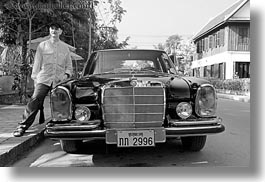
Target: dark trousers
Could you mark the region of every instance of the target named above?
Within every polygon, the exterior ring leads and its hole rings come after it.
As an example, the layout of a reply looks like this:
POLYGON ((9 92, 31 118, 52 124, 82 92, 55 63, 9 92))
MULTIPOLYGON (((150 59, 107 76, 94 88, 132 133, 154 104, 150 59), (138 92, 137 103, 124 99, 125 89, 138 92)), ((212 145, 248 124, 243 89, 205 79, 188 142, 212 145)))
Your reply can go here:
POLYGON ((33 123, 38 112, 40 109, 40 123, 42 123, 44 122, 44 118, 43 107, 44 100, 49 91, 50 91, 51 87, 40 83, 35 86, 34 92, 30 100, 27 104, 26 108, 23 115, 23 120, 19 123, 19 127, 25 129, 25 130, 29 128, 33 123))

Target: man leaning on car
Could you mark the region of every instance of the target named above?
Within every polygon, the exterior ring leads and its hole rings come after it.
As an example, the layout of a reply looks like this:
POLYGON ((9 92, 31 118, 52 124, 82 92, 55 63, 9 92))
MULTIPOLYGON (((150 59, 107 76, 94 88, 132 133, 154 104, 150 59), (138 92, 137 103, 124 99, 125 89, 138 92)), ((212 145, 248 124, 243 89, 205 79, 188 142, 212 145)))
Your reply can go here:
POLYGON ((44 100, 49 91, 52 87, 56 85, 60 82, 69 78, 72 74, 72 63, 69 48, 58 38, 62 33, 62 28, 60 24, 54 21, 49 27, 50 39, 47 40, 40 43, 37 49, 36 54, 34 59, 34 63, 31 77, 34 81, 35 88, 32 96, 30 100, 27 105, 23 115, 23 120, 19 124, 19 125, 13 133, 14 137, 19 137, 23 135, 28 128, 32 125, 39 110, 41 111, 40 116, 40 123, 44 123, 43 104, 44 100))

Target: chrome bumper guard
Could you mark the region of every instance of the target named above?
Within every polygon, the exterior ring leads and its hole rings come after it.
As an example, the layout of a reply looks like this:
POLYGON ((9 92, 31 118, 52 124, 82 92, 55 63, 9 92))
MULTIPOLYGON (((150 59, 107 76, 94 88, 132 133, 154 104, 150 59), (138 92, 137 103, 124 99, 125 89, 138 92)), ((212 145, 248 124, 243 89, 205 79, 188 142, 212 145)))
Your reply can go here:
POLYGON ((201 135, 214 134, 223 132, 225 129, 224 125, 221 124, 222 120, 222 119, 218 117, 216 118, 211 118, 207 119, 203 118, 204 119, 199 119, 188 121, 182 121, 171 119, 169 119, 169 123, 173 126, 169 128, 165 128, 167 137, 172 136, 184 136, 201 135))
MULTIPOLYGON (((46 137, 57 139, 70 139, 68 140, 86 139, 100 137, 106 138, 106 134, 107 130, 105 129, 99 129, 100 120, 96 120, 94 124, 88 125, 75 123, 75 124, 68 123, 66 124, 62 124, 48 123, 44 133, 46 137)), ((169 123, 173 126, 164 128, 166 133, 166 137, 192 136, 199 135, 205 135, 219 133, 223 132, 225 129, 224 125, 221 124, 221 118, 212 118, 210 119, 206 120, 182 121, 169 119, 169 123)))
POLYGON ((105 137, 105 135, 106 131, 104 130, 99 129, 99 126, 101 121, 99 120, 94 120, 93 124, 77 123, 78 122, 61 124, 55 123, 51 123, 51 122, 46 125, 46 130, 45 128, 44 135, 47 137, 57 139, 67 139, 71 140, 80 139, 88 139, 92 137, 105 137))

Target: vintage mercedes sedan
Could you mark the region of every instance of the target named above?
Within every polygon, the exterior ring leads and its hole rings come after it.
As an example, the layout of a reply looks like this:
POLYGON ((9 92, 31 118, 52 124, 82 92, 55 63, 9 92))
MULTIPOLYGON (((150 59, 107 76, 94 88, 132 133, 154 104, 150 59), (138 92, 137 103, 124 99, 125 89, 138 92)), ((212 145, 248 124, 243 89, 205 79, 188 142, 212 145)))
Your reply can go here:
POLYGON ((71 79, 60 84, 53 89, 50 96, 51 106, 51 120, 46 124, 45 136, 54 139, 60 140, 61 146, 64 151, 71 153, 77 151, 80 143, 85 140, 103 136, 107 146, 112 143, 118 147, 143 147, 154 146, 158 143, 164 143, 170 137, 174 137, 181 140, 183 148, 192 151, 200 151, 205 145, 207 135, 223 132, 225 128, 221 123, 221 118, 216 116, 217 100, 217 96, 214 87, 206 80, 193 77, 182 77, 178 75, 175 66, 169 57, 164 51, 158 50, 102 50, 92 53, 83 70, 81 78, 75 79, 71 79))

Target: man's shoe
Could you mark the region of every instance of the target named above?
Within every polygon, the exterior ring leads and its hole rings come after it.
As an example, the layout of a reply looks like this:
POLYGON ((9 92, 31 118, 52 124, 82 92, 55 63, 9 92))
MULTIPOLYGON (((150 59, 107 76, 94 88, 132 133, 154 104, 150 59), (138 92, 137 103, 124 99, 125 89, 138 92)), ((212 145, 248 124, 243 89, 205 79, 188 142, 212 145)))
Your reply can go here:
POLYGON ((14 138, 15 137, 19 137, 23 136, 24 132, 25 134, 25 129, 21 128, 17 128, 13 133, 14 138))

